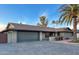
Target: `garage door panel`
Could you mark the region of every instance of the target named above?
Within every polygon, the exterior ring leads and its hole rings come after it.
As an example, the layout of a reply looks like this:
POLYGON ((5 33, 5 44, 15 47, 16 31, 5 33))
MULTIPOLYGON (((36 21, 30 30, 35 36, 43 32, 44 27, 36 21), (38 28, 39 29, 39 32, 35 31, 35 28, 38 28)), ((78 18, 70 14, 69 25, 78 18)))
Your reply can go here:
POLYGON ((38 40, 38 32, 18 32, 18 39, 19 43, 21 41, 34 41, 38 40))

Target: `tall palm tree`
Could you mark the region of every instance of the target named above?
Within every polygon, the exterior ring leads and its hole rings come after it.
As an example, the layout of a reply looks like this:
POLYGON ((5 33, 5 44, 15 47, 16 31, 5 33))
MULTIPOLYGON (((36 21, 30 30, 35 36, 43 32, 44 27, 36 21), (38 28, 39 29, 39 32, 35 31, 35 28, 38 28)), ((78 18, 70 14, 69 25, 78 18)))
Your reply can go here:
POLYGON ((59 10, 61 13, 61 15, 59 19, 61 22, 59 23, 63 23, 63 22, 67 24, 68 26, 68 24, 72 24, 73 21, 73 31, 74 35, 73 40, 77 40, 77 33, 76 35, 77 29, 77 23, 79 15, 79 5, 77 4, 69 4, 67 5, 62 5, 59 10))
POLYGON ((40 19, 40 23, 37 23, 38 26, 43 27, 47 27, 48 23, 48 21, 46 17, 47 16, 41 16, 40 19))

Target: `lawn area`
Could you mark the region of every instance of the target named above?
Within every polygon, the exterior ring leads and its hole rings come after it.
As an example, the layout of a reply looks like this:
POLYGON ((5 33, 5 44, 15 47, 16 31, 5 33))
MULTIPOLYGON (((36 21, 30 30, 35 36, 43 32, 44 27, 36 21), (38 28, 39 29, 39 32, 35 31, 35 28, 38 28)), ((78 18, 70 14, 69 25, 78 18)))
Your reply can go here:
POLYGON ((69 42, 75 43, 79 43, 79 38, 76 39, 78 40, 73 40, 69 42))

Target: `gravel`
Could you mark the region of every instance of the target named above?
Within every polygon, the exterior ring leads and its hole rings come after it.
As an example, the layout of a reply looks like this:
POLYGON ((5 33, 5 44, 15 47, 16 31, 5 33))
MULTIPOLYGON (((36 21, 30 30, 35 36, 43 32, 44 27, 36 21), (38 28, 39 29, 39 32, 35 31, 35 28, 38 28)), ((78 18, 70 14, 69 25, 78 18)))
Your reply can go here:
POLYGON ((26 42, 11 44, 12 43, 8 44, 0 44, 0 55, 79 55, 79 44, 67 44, 55 41, 50 42, 48 41, 33 41, 31 42, 26 42))

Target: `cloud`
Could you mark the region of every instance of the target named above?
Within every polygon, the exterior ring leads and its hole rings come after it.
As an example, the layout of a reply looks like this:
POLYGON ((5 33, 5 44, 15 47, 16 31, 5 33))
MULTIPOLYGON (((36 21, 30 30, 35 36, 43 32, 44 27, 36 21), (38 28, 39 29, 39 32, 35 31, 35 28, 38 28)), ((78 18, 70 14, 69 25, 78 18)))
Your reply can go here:
POLYGON ((48 12, 46 11, 43 12, 42 11, 40 16, 44 16, 48 17, 48 12))
POLYGON ((24 21, 18 21, 18 23, 26 24, 26 22, 24 21))
POLYGON ((4 30, 6 27, 6 25, 4 24, 0 24, 0 31, 4 30))

